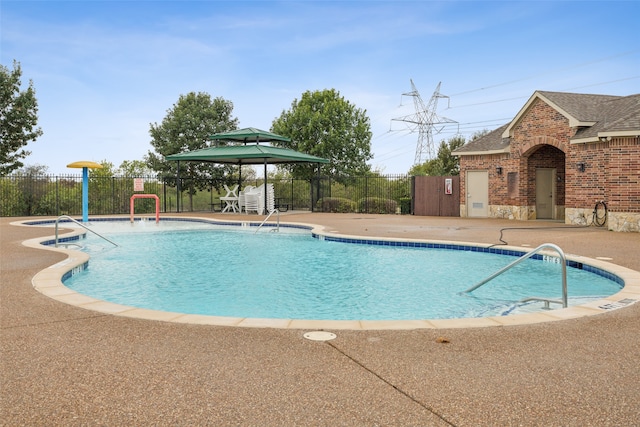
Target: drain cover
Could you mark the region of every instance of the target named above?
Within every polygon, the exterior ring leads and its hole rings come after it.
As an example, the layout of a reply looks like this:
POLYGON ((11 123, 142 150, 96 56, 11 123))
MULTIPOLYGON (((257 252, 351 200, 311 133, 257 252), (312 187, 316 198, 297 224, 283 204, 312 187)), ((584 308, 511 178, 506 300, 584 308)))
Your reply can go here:
POLYGON ((303 335, 305 339, 316 341, 326 341, 331 340, 336 338, 336 334, 330 332, 322 331, 311 331, 313 332, 308 332, 303 335))

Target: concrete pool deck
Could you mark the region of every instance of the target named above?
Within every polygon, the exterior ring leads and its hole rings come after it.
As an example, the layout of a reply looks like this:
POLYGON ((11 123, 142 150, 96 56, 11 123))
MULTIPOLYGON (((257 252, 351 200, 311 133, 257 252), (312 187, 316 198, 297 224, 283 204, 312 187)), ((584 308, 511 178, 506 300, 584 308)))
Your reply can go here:
MULTIPOLYGON (((246 328, 176 323, 131 318, 90 311, 54 300, 34 290, 31 280, 40 271, 67 258, 65 254, 25 247, 23 240, 52 235, 52 228, 12 226, 18 218, 1 218, 0 223, 1 275, 0 288, 1 361, 0 396, 0 425, 381 425, 422 426, 535 425, 616 426, 637 424, 640 403, 640 303, 591 316, 544 323, 483 328, 392 330, 332 330, 338 338, 323 343, 304 339, 305 329, 246 328)), ((640 235, 593 228, 571 228, 558 223, 375 215, 287 213, 281 221, 320 224, 330 231, 351 235, 457 241, 499 244, 500 230, 509 245, 534 247, 542 243, 556 243, 567 253, 605 260, 640 272, 640 235)), ((237 220, 242 215, 198 214, 186 215, 237 220)))

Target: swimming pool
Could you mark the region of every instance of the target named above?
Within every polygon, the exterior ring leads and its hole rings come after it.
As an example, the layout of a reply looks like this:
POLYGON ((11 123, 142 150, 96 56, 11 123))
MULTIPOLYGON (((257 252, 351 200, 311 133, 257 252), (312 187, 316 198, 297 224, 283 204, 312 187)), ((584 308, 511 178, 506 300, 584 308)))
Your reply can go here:
MULTIPOLYGON (((63 283, 71 289, 99 300, 148 309, 210 316, 321 320, 395 320, 472 318, 524 313, 541 310, 542 303, 519 304, 519 300, 530 296, 560 298, 560 266, 553 257, 529 260, 471 294, 460 295, 462 291, 514 260, 522 252, 500 248, 485 248, 465 245, 371 239, 357 239, 313 233, 306 229, 283 227, 278 234, 237 224, 217 225, 199 221, 163 221, 159 225, 148 223, 98 225, 100 232, 120 244, 117 249, 90 235, 81 243, 92 257, 88 267, 67 275, 63 283)), ((621 290, 622 279, 600 269, 586 268, 580 262, 570 262, 568 270, 569 304, 574 305, 603 298, 621 290)))

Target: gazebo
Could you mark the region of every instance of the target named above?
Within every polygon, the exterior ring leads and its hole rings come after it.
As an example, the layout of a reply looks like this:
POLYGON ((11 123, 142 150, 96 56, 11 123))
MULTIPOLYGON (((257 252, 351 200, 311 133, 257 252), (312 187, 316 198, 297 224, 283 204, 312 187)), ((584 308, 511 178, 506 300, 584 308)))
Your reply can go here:
MULTIPOLYGON (((247 128, 238 130, 211 135, 210 139, 218 141, 240 142, 244 145, 227 145, 217 146, 166 156, 166 160, 178 161, 178 177, 179 179, 180 161, 197 161, 223 164, 248 165, 264 165, 264 173, 265 185, 267 180, 267 164, 313 163, 329 163, 329 160, 290 149, 259 144, 263 142, 280 141, 290 141, 290 139, 273 133, 253 128, 247 128)), ((265 211, 266 209, 266 184, 265 186, 265 211)), ((178 186, 180 181, 178 178, 178 186)))

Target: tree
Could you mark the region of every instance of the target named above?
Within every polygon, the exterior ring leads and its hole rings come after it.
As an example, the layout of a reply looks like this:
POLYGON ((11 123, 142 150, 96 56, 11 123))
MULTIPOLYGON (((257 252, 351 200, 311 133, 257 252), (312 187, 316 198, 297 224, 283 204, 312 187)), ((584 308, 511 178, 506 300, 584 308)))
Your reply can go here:
MULTIPOLYGON (((330 163, 321 165, 321 173, 327 175, 348 175, 368 173, 371 168, 366 162, 372 158, 370 121, 366 114, 366 110, 360 110, 341 96, 337 90, 327 90, 303 93, 300 100, 295 99, 288 111, 283 111, 280 116, 273 121, 271 131, 277 134, 291 138, 291 142, 278 142, 273 144, 328 159, 330 163)), ((313 174, 313 167, 305 164, 285 165, 295 178, 310 178, 313 174)))
POLYGON ((123 176, 138 177, 148 176, 153 174, 153 170, 149 168, 147 162, 139 160, 127 161, 129 160, 124 160, 118 168, 117 173, 123 176))
POLYGON ((452 151, 464 145, 465 143, 465 138, 459 135, 449 138, 448 142, 442 141, 441 142, 438 150, 437 157, 419 165, 415 165, 410 169, 409 174, 416 176, 442 176, 459 175, 459 160, 457 156, 452 155, 452 151))
POLYGON ((23 215, 26 209, 24 195, 16 182, 10 179, 0 179, 0 199, 3 203, 0 203, 0 216, 18 216, 23 215))
POLYGON ((472 134, 469 140, 469 142, 473 141, 482 137, 486 135, 491 132, 491 131, 487 129, 482 129, 484 130, 478 131, 472 134))
POLYGON ((14 60, 12 72, 6 66, 0 65, 0 176, 5 176, 24 165, 20 160, 31 154, 22 148, 30 141, 34 141, 43 133, 41 129, 37 127, 37 102, 33 85, 30 79, 28 89, 21 91, 21 79, 22 71, 19 63, 14 60))
POLYGON ((17 186, 21 191, 24 202, 24 214, 29 216, 41 214, 38 207, 40 199, 46 194, 51 183, 48 174, 48 166, 36 164, 34 165, 28 165, 12 172, 11 175, 20 178, 16 180, 17 186))
MULTIPOLYGON (((191 92, 186 95, 181 95, 178 100, 168 112, 161 124, 154 123, 150 125, 151 144, 156 152, 149 151, 145 159, 150 168, 164 176, 167 183, 172 183, 171 178, 177 174, 177 161, 167 162, 163 156, 210 147, 210 135, 237 129, 238 119, 232 117, 233 103, 220 97, 214 99, 208 94, 191 92)), ((192 197, 195 192, 212 186, 219 187, 222 177, 230 168, 202 162, 183 162, 181 166, 180 177, 185 178, 183 188, 188 191, 191 209, 193 201, 192 197)))

